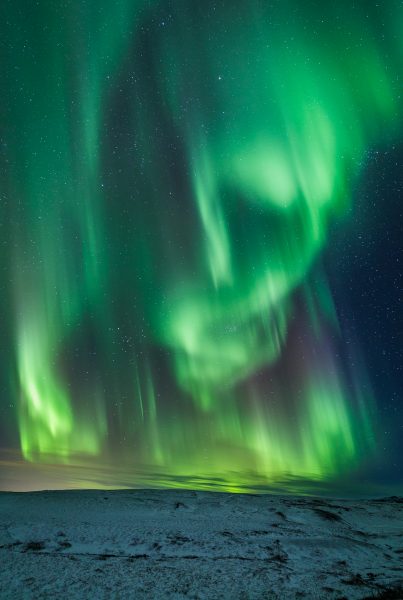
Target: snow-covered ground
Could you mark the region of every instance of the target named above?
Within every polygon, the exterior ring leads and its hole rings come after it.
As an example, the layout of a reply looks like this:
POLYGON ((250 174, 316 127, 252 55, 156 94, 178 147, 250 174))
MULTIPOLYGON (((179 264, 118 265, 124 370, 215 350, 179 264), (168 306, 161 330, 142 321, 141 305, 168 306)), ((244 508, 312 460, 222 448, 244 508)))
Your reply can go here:
POLYGON ((106 491, 74 491, 29 493, 0 493, 0 598, 66 598, 195 599, 312 598, 372 598, 383 592, 383 598, 403 598, 395 589, 403 583, 403 499, 395 498, 380 500, 336 500, 270 495, 256 495, 166 490, 106 491))

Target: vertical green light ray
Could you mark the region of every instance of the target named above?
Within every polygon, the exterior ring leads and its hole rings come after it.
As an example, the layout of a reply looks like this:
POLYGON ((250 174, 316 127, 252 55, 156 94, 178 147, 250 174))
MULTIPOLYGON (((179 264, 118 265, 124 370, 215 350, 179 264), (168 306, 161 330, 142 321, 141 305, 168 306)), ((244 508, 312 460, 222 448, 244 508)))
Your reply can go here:
POLYGON ((209 164, 208 157, 198 157, 194 159, 195 168, 194 185, 195 194, 205 234, 206 242, 206 251, 209 268, 215 287, 224 284, 230 284, 232 280, 231 259, 228 236, 220 202, 213 169, 212 165, 209 164))
MULTIPOLYGON (((8 103, 10 123, 17 128, 12 131, 12 144, 22 159, 16 163, 14 176, 21 186, 21 196, 26 211, 27 229, 16 232, 21 249, 14 257, 15 271, 18 275, 17 298, 17 352, 18 372, 21 385, 20 418, 22 448, 25 458, 40 454, 60 456, 66 461, 70 453, 85 452, 99 454, 105 432, 105 419, 98 420, 74 409, 67 386, 57 365, 63 346, 79 323, 84 311, 94 309, 105 318, 108 313, 106 297, 107 261, 103 246, 102 203, 102 181, 99 162, 99 136, 109 69, 114 72, 117 59, 128 43, 127 30, 139 4, 119 1, 112 7, 91 2, 77 6, 77 12, 43 2, 32 8, 32 17, 17 1, 11 9, 7 20, 17 26, 10 33, 22 37, 27 51, 16 55, 17 77, 8 81, 8 96, 19 100, 8 103), (38 21, 45 25, 39 36, 37 28, 38 21), (84 436, 76 435, 77 431, 85 432, 84 436)), ((100 396, 95 402, 94 410, 98 411, 104 402, 100 396)))

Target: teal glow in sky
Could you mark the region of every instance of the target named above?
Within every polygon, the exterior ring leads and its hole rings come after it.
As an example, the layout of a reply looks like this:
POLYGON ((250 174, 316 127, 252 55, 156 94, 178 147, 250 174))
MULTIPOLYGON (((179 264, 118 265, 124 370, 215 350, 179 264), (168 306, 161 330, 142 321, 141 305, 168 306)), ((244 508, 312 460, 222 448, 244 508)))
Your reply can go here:
MULTIPOLYGON (((1 104, 2 175, 3 287, 0 298, 4 326, 1 341, 3 390, 0 447, 20 465, 33 465, 40 479, 56 463, 60 487, 78 486, 70 473, 81 468, 84 487, 108 485, 108 475, 98 475, 104 466, 122 469, 122 480, 113 479, 113 486, 136 485, 145 478, 151 485, 208 486, 231 490, 298 480, 331 486, 347 482, 395 457, 397 428, 384 439, 386 399, 378 397, 379 382, 371 377, 364 333, 350 340, 344 316, 348 306, 357 307, 354 291, 341 298, 336 264, 342 255, 347 263, 358 255, 337 239, 337 230, 351 240, 366 227, 359 196, 368 170, 376 168, 367 159, 378 147, 395 155, 402 138, 402 121, 403 11, 401 2, 391 0, 378 6, 341 1, 334 6, 316 2, 160 2, 88 0, 60 5, 44 0, 32 5, 16 0, 3 6, 2 29, 4 71, 1 104)), ((25 487, 15 474, 13 486, 25 487)))

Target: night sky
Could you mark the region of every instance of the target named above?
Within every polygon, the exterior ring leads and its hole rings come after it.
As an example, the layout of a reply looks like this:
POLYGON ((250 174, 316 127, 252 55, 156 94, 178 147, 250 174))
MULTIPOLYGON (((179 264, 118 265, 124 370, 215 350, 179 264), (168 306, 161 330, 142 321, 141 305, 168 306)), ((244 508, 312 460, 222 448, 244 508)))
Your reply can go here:
POLYGON ((273 489, 304 493, 363 494, 400 493, 403 489, 403 243, 403 5, 400 0, 319 2, 310 0, 153 1, 131 0, 3 0, 0 11, 2 83, 0 97, 0 272, 0 488, 18 490, 76 487, 180 487, 236 491, 273 489))

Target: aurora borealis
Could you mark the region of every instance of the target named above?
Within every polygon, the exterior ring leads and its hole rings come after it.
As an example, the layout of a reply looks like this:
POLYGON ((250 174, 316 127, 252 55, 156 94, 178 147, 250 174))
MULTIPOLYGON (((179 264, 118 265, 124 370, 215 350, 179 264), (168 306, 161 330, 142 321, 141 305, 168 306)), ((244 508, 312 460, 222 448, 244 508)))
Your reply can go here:
MULTIPOLYGON (((367 2, 194 1, 86 0, 59 2, 13 0, 2 5, 1 181, 2 209, 1 373, 2 381, 0 440, 5 455, 38 471, 38 481, 50 466, 62 487, 137 485, 141 474, 149 483, 234 490, 284 481, 355 481, 360 472, 370 473, 397 462, 403 412, 399 400, 398 350, 391 359, 389 374, 379 377, 373 368, 377 338, 364 323, 365 300, 357 301, 362 290, 347 285, 359 253, 351 240, 377 227, 368 215, 393 214, 378 203, 401 204, 401 189, 397 182, 387 194, 365 184, 376 177, 377 153, 388 153, 401 165, 402 124, 403 4, 397 0, 371 5, 367 2), (123 477, 91 475, 107 467, 123 477), (359 324, 351 336, 347 313, 359 324), (71 475, 77 467, 84 476, 71 475)), ((402 265, 393 266, 396 284, 386 291, 390 302, 399 305, 402 265)), ((397 481, 397 463, 388 478, 397 481)), ((393 254, 385 243, 385 258, 393 254)), ((362 275, 373 290, 377 285, 362 275)))

